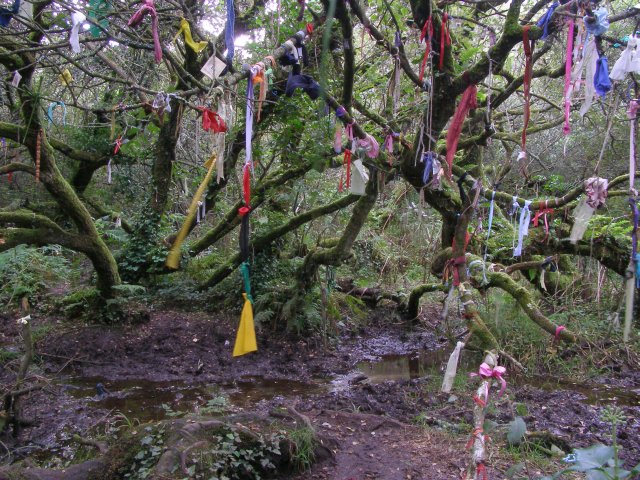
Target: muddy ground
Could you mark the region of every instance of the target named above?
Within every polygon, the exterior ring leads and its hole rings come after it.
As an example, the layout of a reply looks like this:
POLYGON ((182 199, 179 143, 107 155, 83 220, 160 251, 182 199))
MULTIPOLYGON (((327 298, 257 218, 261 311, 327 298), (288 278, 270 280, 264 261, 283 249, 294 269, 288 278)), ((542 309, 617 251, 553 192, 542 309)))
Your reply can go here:
MULTIPOLYGON (((392 310, 377 309, 365 326, 325 345, 318 339, 283 338, 267 331, 259 333, 259 352, 233 359, 231 355, 237 317, 188 312, 155 312, 147 324, 116 328, 71 325, 55 318, 34 316, 34 330, 54 326, 36 343, 37 360, 29 375, 47 385, 24 399, 27 418, 35 420, 17 439, 5 437, 1 440, 11 454, 1 450, 2 463, 27 458, 60 466, 74 454, 68 440, 74 432, 84 437, 100 434, 115 418, 144 421, 161 419, 180 409, 196 413, 213 397, 226 396, 233 411, 267 411, 278 406, 293 406, 309 418, 317 430, 338 443, 334 460, 316 464, 311 471, 290 477, 300 479, 460 479, 470 458, 465 446, 471 432, 474 382, 463 375, 452 397, 438 392, 441 365, 446 362, 447 343, 424 328, 394 324, 392 310), (109 393, 103 400, 96 397, 95 384, 103 383, 109 393)), ((608 426, 598 418, 604 403, 619 403, 628 419, 617 433, 627 467, 640 463, 640 372, 616 367, 617 372, 593 382, 593 386, 563 384, 551 389, 547 383, 509 380, 507 392, 492 409, 491 419, 505 425, 520 411, 529 431, 548 431, 556 443, 566 450, 599 442, 610 443, 608 426)), ((489 478, 501 478, 514 459, 506 453, 499 431, 494 438, 495 456, 489 461, 489 478)), ((19 337, 15 317, 0 316, 0 349, 19 352, 19 337)), ((19 360, 13 359, 0 366, 0 386, 4 392, 10 385, 19 360)), ((528 473, 534 478, 542 473, 537 464, 528 473)))

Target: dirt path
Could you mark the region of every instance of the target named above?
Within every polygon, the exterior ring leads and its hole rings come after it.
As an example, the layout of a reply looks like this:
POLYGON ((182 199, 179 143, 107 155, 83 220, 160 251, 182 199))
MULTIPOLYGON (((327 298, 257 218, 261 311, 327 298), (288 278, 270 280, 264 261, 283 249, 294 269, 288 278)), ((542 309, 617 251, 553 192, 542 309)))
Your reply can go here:
MULTIPOLYGON (((472 400, 466 393, 474 388, 468 384, 454 399, 436 392, 441 377, 437 369, 433 375, 418 371, 417 377, 376 382, 362 374, 359 364, 385 356, 437 350, 444 343, 430 333, 389 326, 386 312, 380 310, 367 326, 345 335, 332 349, 309 340, 274 338, 271 333, 259 334, 259 352, 235 359, 230 357, 237 318, 202 313, 156 312, 145 325, 118 328, 58 326, 55 319, 34 317, 34 329, 55 323, 57 333, 49 333, 36 346, 40 357, 32 372, 54 381, 25 399, 27 417, 37 420, 35 426, 25 429, 18 439, 2 439, 5 444, 17 449, 14 456, 37 456, 44 450, 58 456, 61 464, 73 454, 68 440, 73 433, 99 432, 120 413, 129 421, 160 419, 177 410, 197 412, 220 394, 228 398, 234 411, 268 411, 274 407, 292 405, 309 417, 317 431, 334 440, 335 461, 315 465, 311 471, 291 478, 355 480, 374 479, 439 479, 460 478, 469 457, 465 447, 470 431, 472 400), (95 383, 103 383, 109 392, 105 399, 96 399, 95 383), (444 426, 447 432, 435 430, 444 426)), ((515 403, 527 405, 525 419, 530 430, 547 430, 574 446, 586 446, 597 441, 609 443, 606 425, 598 419, 600 406, 587 405, 584 395, 564 390, 552 391, 511 385, 507 394, 498 403, 493 420, 506 424, 515 416, 515 403)), ((624 448, 622 456, 631 466, 640 462, 640 407, 632 403, 623 407, 629 421, 619 430, 619 439, 624 448)), ((3 346, 15 349, 18 338, 14 320, 0 317, 3 346)), ((639 372, 628 372, 622 381, 630 391, 640 388, 639 372)), ((9 386, 16 360, 11 360, 0 372, 2 387, 9 386)), ((490 475, 505 471, 509 461, 501 457, 491 461, 490 475)))

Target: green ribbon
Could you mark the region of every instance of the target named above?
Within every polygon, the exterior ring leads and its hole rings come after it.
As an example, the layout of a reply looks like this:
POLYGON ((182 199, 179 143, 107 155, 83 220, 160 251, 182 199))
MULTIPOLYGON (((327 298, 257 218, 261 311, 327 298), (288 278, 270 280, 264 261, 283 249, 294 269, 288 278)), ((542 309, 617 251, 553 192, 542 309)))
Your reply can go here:
POLYGON ((248 299, 253 305, 253 299, 251 295, 251 289, 249 271, 249 262, 244 262, 240 264, 240 269, 243 279, 244 285, 244 289, 248 299))
POLYGON ((93 22, 97 23, 100 27, 92 23, 89 30, 94 38, 98 37, 108 28, 109 24, 108 16, 110 9, 109 0, 90 0, 89 3, 88 16, 93 22))

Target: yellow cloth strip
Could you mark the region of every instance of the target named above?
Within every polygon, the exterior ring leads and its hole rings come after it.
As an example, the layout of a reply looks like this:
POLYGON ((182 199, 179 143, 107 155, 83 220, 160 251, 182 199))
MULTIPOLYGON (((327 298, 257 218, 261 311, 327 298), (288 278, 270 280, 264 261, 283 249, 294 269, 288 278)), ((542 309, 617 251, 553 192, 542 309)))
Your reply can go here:
POLYGON ((69 70, 65 68, 62 73, 58 76, 58 78, 62 85, 67 86, 68 86, 73 82, 73 78, 72 75, 69 70))
POLYGON ((216 155, 214 152, 204 166, 209 169, 208 170, 206 175, 195 194, 190 205, 184 222, 173 244, 169 253, 165 264, 168 268, 177 269, 180 261, 180 248, 189 231, 192 221, 196 214, 198 206, 198 202, 204 192, 212 177, 216 162, 216 155))
POLYGON ((187 45, 196 53, 200 53, 203 49, 207 47, 208 43, 209 42, 205 41, 195 42, 192 37, 189 23, 186 19, 182 18, 180 22, 180 27, 177 34, 174 38, 174 42, 181 33, 184 33, 184 40, 187 45))
POLYGON ((243 355, 257 350, 257 346, 253 314, 251 302, 248 299, 246 293, 243 293, 244 303, 241 315, 240 322, 234 347, 233 354, 234 357, 243 355))

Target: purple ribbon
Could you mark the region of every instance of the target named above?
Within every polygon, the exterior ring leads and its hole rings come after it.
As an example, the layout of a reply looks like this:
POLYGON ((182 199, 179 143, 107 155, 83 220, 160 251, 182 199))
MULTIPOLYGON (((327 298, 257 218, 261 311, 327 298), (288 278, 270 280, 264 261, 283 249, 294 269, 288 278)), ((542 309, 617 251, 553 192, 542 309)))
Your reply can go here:
POLYGON ((254 69, 249 66, 249 72, 247 90, 246 119, 245 134, 245 165, 249 165, 252 169, 252 146, 253 116, 254 118, 253 109, 254 92, 253 85, 254 69))
POLYGON ((433 160, 434 156, 433 152, 426 152, 423 157, 423 161, 425 165, 423 173, 423 185, 427 185, 432 174, 433 166, 433 160))
POLYGON ((335 111, 337 117, 340 118, 344 117, 346 113, 346 109, 342 106, 338 106, 335 111))

